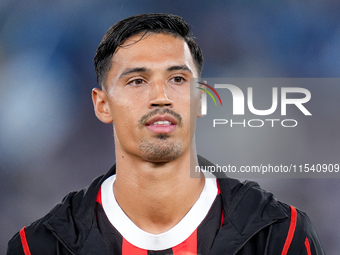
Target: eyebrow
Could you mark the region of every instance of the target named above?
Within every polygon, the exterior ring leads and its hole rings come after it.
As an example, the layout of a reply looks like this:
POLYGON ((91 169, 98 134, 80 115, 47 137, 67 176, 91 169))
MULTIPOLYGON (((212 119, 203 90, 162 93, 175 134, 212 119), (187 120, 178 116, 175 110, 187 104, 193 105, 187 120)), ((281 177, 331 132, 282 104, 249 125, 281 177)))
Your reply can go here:
POLYGON ((191 73, 193 72, 185 65, 174 65, 176 66, 172 66, 167 69, 167 71, 171 72, 172 71, 179 71, 177 70, 181 71, 179 70, 185 71, 189 71, 191 73))
MULTIPOLYGON (((143 67, 136 67, 132 68, 129 68, 123 71, 119 78, 121 78, 128 75, 132 73, 141 73, 150 72, 150 69, 143 67)), ((166 70, 169 72, 173 71, 177 71, 181 70, 183 71, 187 71, 191 73, 193 72, 185 65, 173 65, 175 66, 171 66, 166 70)))
POLYGON ((141 72, 139 73, 143 72, 147 72, 150 71, 150 70, 144 67, 137 67, 133 68, 129 68, 124 71, 120 76, 120 78, 121 78, 128 75, 132 73, 136 73, 141 72))

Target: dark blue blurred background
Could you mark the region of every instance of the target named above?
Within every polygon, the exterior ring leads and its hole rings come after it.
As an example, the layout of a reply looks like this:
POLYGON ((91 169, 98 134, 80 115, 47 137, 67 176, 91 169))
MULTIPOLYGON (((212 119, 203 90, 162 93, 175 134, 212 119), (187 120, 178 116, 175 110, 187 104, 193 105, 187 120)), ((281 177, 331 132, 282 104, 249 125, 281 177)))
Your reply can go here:
MULTIPOLYGON (((99 42, 109 27, 118 20, 135 14, 157 12, 163 12, 181 15, 191 24, 194 33, 204 52, 205 62, 203 77, 280 77, 326 78, 340 76, 340 1, 269 1, 223 1, 219 0, 191 1, 151 1, 119 1, 77 0, 71 1, 33 0, 29 1, 11 0, 2 0, 0 4, 0 201, 0 253, 5 254, 8 239, 23 226, 42 216, 69 191, 80 189, 90 183, 92 179, 108 170, 115 160, 112 127, 99 122, 94 115, 91 99, 91 89, 97 85, 92 60, 99 42)), ((308 212, 318 232, 327 254, 337 254, 340 249, 339 199, 340 179, 259 179, 260 184, 275 193, 278 198, 308 212)), ((323 154, 318 155, 321 159, 329 154, 340 155, 338 146, 327 147, 327 142, 338 138, 339 129, 326 127, 330 124, 324 122, 325 130, 308 125, 308 135, 298 136, 307 151, 310 141, 320 138, 323 154)), ((335 104, 328 117, 339 126, 339 104, 335 104)), ((198 144, 205 139, 203 133, 198 136, 198 144)), ((282 147, 279 152, 289 151, 290 147, 282 147)), ((321 100, 323 95, 313 94, 321 100)), ((235 137, 235 144, 241 148, 235 137)))

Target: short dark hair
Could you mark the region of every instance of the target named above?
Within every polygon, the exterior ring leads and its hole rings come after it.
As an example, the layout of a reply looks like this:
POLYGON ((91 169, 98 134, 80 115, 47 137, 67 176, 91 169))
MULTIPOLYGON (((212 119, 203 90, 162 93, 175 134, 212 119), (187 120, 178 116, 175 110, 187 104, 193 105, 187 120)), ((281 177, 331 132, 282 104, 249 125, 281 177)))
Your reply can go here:
POLYGON ((203 67, 203 56, 200 48, 190 33, 190 28, 187 22, 180 16, 169 14, 141 14, 124 19, 114 24, 104 36, 97 49, 94 59, 95 70, 97 75, 97 83, 102 86, 107 73, 111 66, 111 59, 118 47, 119 47, 130 37, 144 32, 144 36, 148 33, 161 33, 170 34, 176 37, 181 37, 187 44, 189 48, 199 75, 201 74, 203 67))

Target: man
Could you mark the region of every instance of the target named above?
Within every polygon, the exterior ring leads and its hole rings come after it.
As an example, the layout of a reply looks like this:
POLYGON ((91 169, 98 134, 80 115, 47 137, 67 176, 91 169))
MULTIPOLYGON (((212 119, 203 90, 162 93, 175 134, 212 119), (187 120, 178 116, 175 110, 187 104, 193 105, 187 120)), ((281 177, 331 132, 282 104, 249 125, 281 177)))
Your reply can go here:
POLYGON ((190 169, 213 164, 197 155, 194 135, 195 123, 189 121, 196 119, 200 112, 201 91, 190 85, 190 79, 200 77, 203 61, 201 50, 190 35, 187 23, 181 17, 165 14, 147 14, 128 18, 117 23, 107 32, 99 46, 94 60, 97 76, 101 89, 93 88, 92 95, 96 116, 104 123, 113 123, 116 157, 116 164, 107 174, 96 179, 87 189, 71 193, 46 216, 21 230, 10 240, 7 254, 186 254, 324 254, 308 216, 293 207, 279 202, 269 193, 260 189, 256 183, 250 182, 244 183, 228 178, 218 179, 208 172, 198 178, 190 178, 190 169))

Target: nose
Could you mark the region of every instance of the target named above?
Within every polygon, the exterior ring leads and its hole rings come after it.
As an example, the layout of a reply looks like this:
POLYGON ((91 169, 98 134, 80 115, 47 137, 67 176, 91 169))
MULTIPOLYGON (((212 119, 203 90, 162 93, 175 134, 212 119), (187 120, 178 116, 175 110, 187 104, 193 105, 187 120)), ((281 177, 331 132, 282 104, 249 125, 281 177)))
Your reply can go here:
POLYGON ((169 98, 169 92, 167 86, 165 82, 164 82, 159 81, 154 84, 150 86, 150 97, 149 108, 162 107, 167 107, 172 108, 173 105, 173 101, 169 98))

